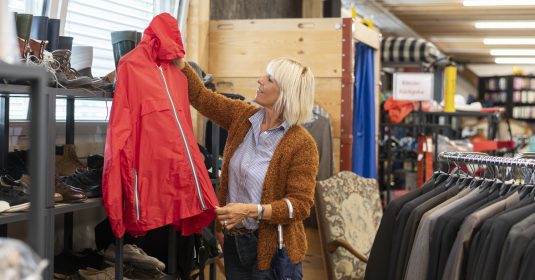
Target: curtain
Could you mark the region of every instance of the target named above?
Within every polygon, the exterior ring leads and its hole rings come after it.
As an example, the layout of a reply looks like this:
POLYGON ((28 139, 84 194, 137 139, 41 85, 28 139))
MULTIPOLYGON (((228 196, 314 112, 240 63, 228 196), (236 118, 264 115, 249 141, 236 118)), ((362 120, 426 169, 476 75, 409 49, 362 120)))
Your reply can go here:
POLYGON ((377 178, 376 147, 375 106, 374 85, 375 87, 374 49, 362 43, 355 43, 355 67, 354 72, 355 76, 353 106, 353 135, 352 158, 352 171, 361 176, 367 178, 377 178))

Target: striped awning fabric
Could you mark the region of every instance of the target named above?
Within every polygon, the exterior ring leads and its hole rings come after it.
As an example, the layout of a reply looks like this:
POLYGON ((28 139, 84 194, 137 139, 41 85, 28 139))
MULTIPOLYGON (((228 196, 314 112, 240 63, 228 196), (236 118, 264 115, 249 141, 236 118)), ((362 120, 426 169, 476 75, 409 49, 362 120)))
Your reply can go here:
POLYGON ((444 54, 439 51, 437 47, 430 42, 423 39, 399 37, 387 37, 382 39, 381 46, 381 59, 383 63, 431 63, 445 56, 444 54))

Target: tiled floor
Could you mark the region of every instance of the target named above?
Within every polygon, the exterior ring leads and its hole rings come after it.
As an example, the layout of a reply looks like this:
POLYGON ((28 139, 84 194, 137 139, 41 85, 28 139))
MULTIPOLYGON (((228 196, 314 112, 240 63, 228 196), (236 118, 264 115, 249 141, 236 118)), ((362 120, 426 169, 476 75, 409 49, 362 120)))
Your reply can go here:
MULTIPOLYGON (((320 244, 319 234, 317 229, 313 229, 307 228, 306 231, 308 243, 308 251, 305 259, 303 262, 303 279, 310 280, 322 280, 327 279, 322 258, 322 254, 320 244)), ((225 279, 224 275, 218 269, 217 278, 218 280, 225 279)), ((208 268, 206 272, 208 276, 208 268)))

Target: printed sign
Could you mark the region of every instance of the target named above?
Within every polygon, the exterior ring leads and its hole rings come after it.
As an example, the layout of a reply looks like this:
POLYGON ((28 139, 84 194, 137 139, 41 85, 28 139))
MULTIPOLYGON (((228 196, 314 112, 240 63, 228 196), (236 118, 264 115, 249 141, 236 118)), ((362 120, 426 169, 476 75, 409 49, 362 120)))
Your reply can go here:
POLYGON ((394 100, 420 101, 424 101, 433 100, 433 85, 434 77, 432 73, 395 73, 394 76, 393 94, 394 100))

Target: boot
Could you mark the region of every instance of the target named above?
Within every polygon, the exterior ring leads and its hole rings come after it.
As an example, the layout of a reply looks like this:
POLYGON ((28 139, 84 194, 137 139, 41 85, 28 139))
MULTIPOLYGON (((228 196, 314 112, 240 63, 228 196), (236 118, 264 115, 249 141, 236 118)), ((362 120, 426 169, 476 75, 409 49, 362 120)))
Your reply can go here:
POLYGON ((90 87, 93 81, 91 78, 82 76, 75 70, 71 66, 70 60, 71 56, 71 51, 67 49, 59 49, 52 52, 53 58, 59 62, 59 70, 55 74, 60 84, 68 88, 90 87))
POLYGON ((73 37, 65 36, 59 36, 59 42, 57 48, 58 49, 63 49, 72 50, 73 41, 73 37))
POLYGON ((72 176, 75 172, 77 168, 81 170, 87 168, 84 164, 80 162, 76 154, 75 146, 72 144, 65 144, 64 147, 63 155, 58 158, 56 162, 57 172, 59 176, 72 176))
POLYGON ((115 64, 117 68, 120 58, 135 48, 140 38, 136 31, 114 31, 116 32, 111 32, 111 36, 114 56, 115 64))
POLYGON ((43 55, 47 45, 48 41, 44 40, 36 40, 32 38, 30 38, 28 43, 29 49, 29 53, 37 58, 38 62, 42 60, 43 59, 43 55))
POLYGON ((31 38, 44 41, 47 40, 48 25, 49 19, 48 17, 44 16, 34 16, 32 20, 31 28, 30 37, 31 38))
POLYGON ((16 20, 17 36, 22 39, 26 41, 30 38, 30 34, 32 26, 33 15, 31 14, 17 14, 16 20))
POLYGON ((78 71, 80 75, 89 77, 93 78, 91 71, 92 64, 93 60, 93 46, 73 46, 71 58, 71 64, 74 69, 78 71))
POLYGON ((57 49, 58 49, 59 41, 60 26, 61 22, 60 19, 49 19, 48 26, 47 35, 47 39, 49 43, 47 47, 47 51, 51 52, 57 49))

